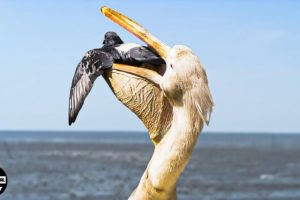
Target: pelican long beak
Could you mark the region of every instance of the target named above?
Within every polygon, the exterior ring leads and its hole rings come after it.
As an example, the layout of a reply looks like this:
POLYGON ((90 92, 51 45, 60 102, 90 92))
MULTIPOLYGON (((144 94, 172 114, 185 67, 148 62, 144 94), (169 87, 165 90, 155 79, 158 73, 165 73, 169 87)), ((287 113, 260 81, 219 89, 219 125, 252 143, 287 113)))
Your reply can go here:
MULTIPOLYGON (((111 20, 119 25, 140 39, 144 42, 162 58, 166 60, 168 52, 171 48, 165 44, 158 39, 138 23, 124 15, 110 8, 104 6, 100 9, 102 13, 111 20)), ((112 70, 125 72, 145 78, 158 85, 161 80, 161 75, 155 70, 140 67, 136 67, 127 65, 119 64, 114 64, 112 70)))
POLYGON ((144 42, 151 48, 159 54, 161 58, 165 59, 166 61, 168 50, 169 52, 170 47, 165 44, 158 39, 150 33, 143 27, 139 24, 133 20, 122 14, 112 9, 105 6, 101 7, 101 12, 107 17, 111 20, 127 30, 131 33, 133 34, 144 42))

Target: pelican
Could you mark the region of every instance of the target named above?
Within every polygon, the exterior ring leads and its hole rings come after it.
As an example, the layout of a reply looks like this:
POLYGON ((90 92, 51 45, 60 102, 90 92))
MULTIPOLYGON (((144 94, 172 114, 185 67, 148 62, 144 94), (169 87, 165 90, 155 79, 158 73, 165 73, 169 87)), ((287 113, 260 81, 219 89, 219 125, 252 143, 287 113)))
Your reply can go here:
MULTIPOLYGON (((213 100, 208 85, 208 81, 206 72, 196 55, 190 48, 182 45, 177 45, 172 48, 162 42, 137 23, 124 15, 110 8, 105 6, 100 9, 104 15, 130 32, 147 44, 149 49, 157 54, 165 62, 157 66, 153 65, 130 65, 130 63, 119 63, 114 60, 110 67, 105 66, 95 67, 100 70, 97 75, 102 75, 118 100, 126 106, 139 117, 144 124, 148 131, 151 139, 155 147, 153 154, 136 188, 129 197, 129 200, 177 200, 176 185, 179 177, 185 168, 191 156, 198 137, 204 125, 209 123, 213 105, 213 100)), ((69 112, 73 112, 81 106, 74 108, 74 101, 84 93, 91 89, 92 80, 85 78, 80 81, 79 89, 75 90, 71 88, 71 94, 69 112)), ((84 76, 88 76, 86 72, 83 72, 84 76)))

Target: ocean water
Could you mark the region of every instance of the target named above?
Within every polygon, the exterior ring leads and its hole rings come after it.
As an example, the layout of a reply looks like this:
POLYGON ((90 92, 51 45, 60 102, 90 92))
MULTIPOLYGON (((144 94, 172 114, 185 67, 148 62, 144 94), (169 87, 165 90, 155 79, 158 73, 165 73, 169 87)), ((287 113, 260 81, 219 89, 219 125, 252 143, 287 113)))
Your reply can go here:
MULTIPOLYGON (((107 132, 26 132, 2 131, 0 135, 0 165, 6 172, 8 176, 8 185, 6 191, 0 196, 0 200, 54 200, 126 199, 136 186, 153 152, 153 146, 150 142, 147 133, 107 132)), ((241 134, 229 133, 224 134, 210 133, 203 133, 199 140, 190 162, 181 177, 178 184, 178 192, 179 200, 217 200, 221 199, 236 200, 256 200, 261 199, 280 200, 300 200, 300 135, 294 134, 257 134, 245 133, 241 134)))
MULTIPOLYGON (((151 144, 148 133, 144 132, 114 132, 78 131, 74 132, 66 131, 0 131, 0 142, 57 142, 67 143, 76 142, 108 142, 119 143, 117 142, 126 143, 142 143, 151 144)), ((277 146, 284 148, 300 148, 300 134, 278 133, 274 134, 270 133, 202 133, 200 136, 197 145, 197 149, 201 146, 224 147, 230 146, 231 147, 254 147, 271 148, 277 146)))

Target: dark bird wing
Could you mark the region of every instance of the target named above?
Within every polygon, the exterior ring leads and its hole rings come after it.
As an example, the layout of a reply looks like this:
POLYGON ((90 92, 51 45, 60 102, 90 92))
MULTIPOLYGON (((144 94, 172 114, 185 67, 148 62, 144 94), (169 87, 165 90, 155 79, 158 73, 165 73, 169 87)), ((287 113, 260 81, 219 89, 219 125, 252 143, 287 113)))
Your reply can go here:
POLYGON ((113 64, 113 58, 108 54, 104 52, 100 51, 96 52, 94 50, 87 53, 82 60, 78 65, 74 75, 70 92, 69 101, 69 125, 75 122, 78 114, 84 103, 85 99, 90 92, 93 86, 93 84, 97 77, 103 74, 103 70, 111 68, 113 64))
POLYGON ((132 63, 143 64, 147 64, 153 66, 159 66, 166 63, 165 62, 165 61, 147 47, 141 46, 139 47, 135 47, 129 50, 125 55, 126 62, 127 61, 128 61, 132 63))

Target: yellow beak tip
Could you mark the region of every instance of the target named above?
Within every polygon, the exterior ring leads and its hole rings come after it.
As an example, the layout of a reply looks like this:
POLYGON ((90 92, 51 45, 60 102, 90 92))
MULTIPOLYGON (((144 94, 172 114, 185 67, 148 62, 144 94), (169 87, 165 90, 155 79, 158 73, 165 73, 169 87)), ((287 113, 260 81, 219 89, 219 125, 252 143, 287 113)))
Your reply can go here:
POLYGON ((106 6, 102 6, 101 8, 101 12, 104 14, 109 8, 106 6))

